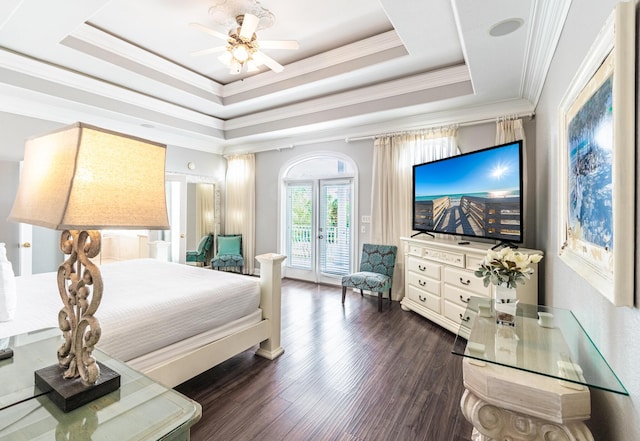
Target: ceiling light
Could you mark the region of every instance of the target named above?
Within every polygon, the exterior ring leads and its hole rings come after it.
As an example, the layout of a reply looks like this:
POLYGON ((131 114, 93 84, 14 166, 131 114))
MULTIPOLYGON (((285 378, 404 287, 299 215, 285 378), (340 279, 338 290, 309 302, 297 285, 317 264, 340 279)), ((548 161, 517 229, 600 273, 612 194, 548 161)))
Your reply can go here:
POLYGON ((251 55, 250 48, 245 44, 239 44, 234 47, 231 50, 232 55, 236 60, 242 64, 250 59, 251 55))
POLYGON ((524 23, 523 19, 517 18, 509 18, 511 19, 504 20, 495 24, 490 28, 489 33, 491 36, 496 37, 502 36, 510 34, 514 32, 521 27, 524 23))
POLYGON ((274 21, 273 14, 261 6, 257 0, 222 0, 211 8, 209 12, 219 23, 230 27, 227 35, 203 25, 191 22, 191 26, 227 42, 225 46, 218 46, 192 52, 192 55, 205 55, 220 52, 225 52, 220 59, 225 65, 230 66, 230 72, 236 74, 243 72, 259 72, 258 66, 264 65, 275 72, 280 72, 284 69, 282 65, 267 55, 260 51, 260 46, 271 49, 281 49, 294 50, 299 48, 297 41, 262 41, 259 46, 257 39, 256 31, 272 26, 274 21), (252 60, 256 62, 249 65, 252 60))

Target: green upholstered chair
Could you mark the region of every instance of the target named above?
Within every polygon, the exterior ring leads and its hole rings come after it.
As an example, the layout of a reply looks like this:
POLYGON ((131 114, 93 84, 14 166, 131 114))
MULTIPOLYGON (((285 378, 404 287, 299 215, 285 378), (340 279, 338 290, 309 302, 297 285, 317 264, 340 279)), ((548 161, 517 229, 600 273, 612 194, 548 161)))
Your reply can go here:
POLYGON ((393 275, 397 252, 397 246, 387 245, 364 244, 359 271, 342 277, 342 302, 344 305, 347 288, 354 288, 359 289, 362 297, 364 290, 378 293, 378 311, 382 312, 382 296, 384 291, 389 291, 389 299, 391 304, 391 292, 393 275))
POLYGON ((217 253, 211 261, 211 265, 212 269, 231 268, 238 268, 241 273, 244 265, 244 260, 242 254, 242 235, 235 234, 233 235, 218 235, 217 238, 218 242, 217 253))
POLYGON ((199 266, 204 266, 205 263, 210 254, 211 249, 213 244, 213 236, 210 234, 202 237, 199 242, 196 250, 190 250, 186 252, 186 263, 194 263, 199 266))

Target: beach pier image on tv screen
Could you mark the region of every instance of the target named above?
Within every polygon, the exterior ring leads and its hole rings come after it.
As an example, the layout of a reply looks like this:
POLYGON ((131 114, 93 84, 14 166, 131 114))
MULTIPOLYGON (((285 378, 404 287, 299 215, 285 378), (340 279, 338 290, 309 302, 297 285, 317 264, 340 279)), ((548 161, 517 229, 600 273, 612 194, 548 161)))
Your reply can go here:
POLYGON ((522 243, 522 141, 510 143, 414 166, 413 173, 413 229, 417 231, 441 233, 492 239, 517 243, 522 243))

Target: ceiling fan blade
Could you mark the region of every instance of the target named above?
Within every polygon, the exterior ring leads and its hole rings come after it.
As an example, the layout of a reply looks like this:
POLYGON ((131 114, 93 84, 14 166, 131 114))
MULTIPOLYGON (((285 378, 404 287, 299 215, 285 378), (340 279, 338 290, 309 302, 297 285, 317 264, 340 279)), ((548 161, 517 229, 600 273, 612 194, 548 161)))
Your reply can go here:
POLYGON ((232 56, 229 51, 225 52, 219 56, 218 55, 218 60, 226 66, 230 66, 232 58, 232 56))
POLYGON ((265 65, 275 72, 278 73, 283 71, 284 67, 273 59, 262 52, 258 51, 254 53, 253 57, 257 62, 265 65))
POLYGON ((283 49, 292 50, 299 49, 299 45, 297 41, 290 40, 288 41, 259 41, 259 47, 267 49, 283 49))
POLYGON ((226 50, 226 46, 217 46, 219 47, 214 47, 202 50, 196 51, 191 52, 190 55, 193 56, 198 56, 210 54, 220 52, 226 50))
POLYGON ((202 31, 222 40, 228 40, 228 35, 226 35, 201 24, 197 23, 190 23, 190 26, 195 29, 202 31))
POLYGON ((242 21, 242 25, 239 36, 245 40, 251 40, 253 35, 257 28, 259 23, 259 18, 253 14, 245 13, 242 21))

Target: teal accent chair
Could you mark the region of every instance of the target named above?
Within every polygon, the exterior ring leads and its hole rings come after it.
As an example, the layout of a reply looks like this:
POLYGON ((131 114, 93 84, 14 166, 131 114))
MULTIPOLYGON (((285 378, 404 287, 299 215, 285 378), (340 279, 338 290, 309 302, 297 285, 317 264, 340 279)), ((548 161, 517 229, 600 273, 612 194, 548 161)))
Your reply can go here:
POLYGON ((241 273, 245 262, 242 255, 242 235, 235 234, 233 235, 218 235, 217 238, 218 242, 217 253, 211 261, 211 265, 212 269, 231 268, 238 268, 241 273))
POLYGON ((390 305, 392 300, 391 295, 392 282, 397 252, 397 246, 387 245, 364 244, 359 271, 342 277, 342 305, 345 301, 347 287, 359 289, 362 297, 364 290, 378 293, 378 311, 382 312, 382 300, 383 292, 388 290, 390 305))
POLYGON ((186 252, 186 263, 194 263, 199 266, 204 266, 205 263, 210 254, 211 249, 213 244, 213 236, 210 234, 202 237, 199 242, 196 250, 190 250, 186 252))

